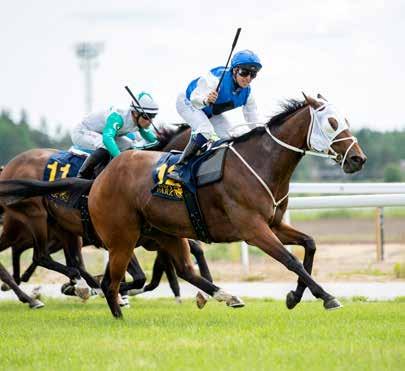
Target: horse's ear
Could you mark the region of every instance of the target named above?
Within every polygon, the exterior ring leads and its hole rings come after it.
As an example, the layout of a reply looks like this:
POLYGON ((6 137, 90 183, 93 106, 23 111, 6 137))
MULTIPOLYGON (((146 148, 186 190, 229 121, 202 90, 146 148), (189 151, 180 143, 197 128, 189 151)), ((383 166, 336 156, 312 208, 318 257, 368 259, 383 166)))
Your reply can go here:
POLYGON ((327 99, 319 93, 317 95, 318 100, 319 99, 321 99, 325 101, 326 103, 327 101, 327 99))
POLYGON ((307 96, 303 91, 302 93, 307 103, 307 104, 313 107, 314 108, 318 108, 320 105, 315 99, 309 96, 307 96))

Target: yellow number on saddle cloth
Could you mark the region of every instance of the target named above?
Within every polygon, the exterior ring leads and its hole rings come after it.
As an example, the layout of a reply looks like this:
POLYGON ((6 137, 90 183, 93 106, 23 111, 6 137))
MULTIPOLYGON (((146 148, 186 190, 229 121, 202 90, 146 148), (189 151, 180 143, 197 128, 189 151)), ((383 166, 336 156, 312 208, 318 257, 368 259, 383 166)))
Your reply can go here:
MULTIPOLYGON (((63 166, 59 163, 59 162, 55 161, 52 163, 47 165, 47 168, 50 169, 49 180, 50 182, 55 181, 58 170, 60 173, 60 177, 57 178, 62 179, 66 178, 69 172, 71 165, 72 164, 67 164, 63 166)), ((52 194, 52 197, 61 199, 62 200, 67 201, 69 197, 68 193, 66 192, 62 192, 64 193, 52 194)))
POLYGON ((166 178, 166 174, 171 172, 175 169, 175 164, 167 168, 168 164, 163 164, 158 168, 157 175, 158 181, 158 185, 156 188, 156 192, 179 199, 183 199, 183 190, 181 184, 171 179, 166 178))

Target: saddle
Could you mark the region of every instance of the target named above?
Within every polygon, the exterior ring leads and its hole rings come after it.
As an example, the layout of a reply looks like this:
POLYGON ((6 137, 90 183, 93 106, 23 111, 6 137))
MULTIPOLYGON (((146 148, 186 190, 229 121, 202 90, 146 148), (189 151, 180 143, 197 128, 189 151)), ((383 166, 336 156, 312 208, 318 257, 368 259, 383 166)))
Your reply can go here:
POLYGON ((198 198, 197 189, 221 180, 223 176, 223 171, 225 155, 228 148, 224 139, 216 142, 208 149, 200 155, 189 160, 189 162, 182 167, 181 172, 183 179, 182 183, 180 183, 168 178, 167 175, 173 170, 181 155, 176 153, 168 153, 162 154, 155 167, 152 173, 154 185, 151 191, 154 196, 176 201, 184 201, 188 210, 191 222, 199 240, 210 243, 211 239, 200 206, 198 198))

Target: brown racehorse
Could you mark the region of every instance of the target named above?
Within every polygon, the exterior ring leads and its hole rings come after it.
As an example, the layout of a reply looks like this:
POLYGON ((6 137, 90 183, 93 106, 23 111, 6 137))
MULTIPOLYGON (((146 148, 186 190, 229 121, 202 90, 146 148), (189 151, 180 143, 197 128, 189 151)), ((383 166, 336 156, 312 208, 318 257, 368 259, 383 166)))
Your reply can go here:
MULTIPOLYGON (((335 309, 342 305, 314 281, 311 275, 313 260, 316 248, 312 238, 284 223, 282 218, 287 207, 289 183, 294 170, 304 154, 309 153, 314 141, 324 147, 326 137, 328 147, 321 150, 330 152, 346 173, 360 171, 366 158, 349 129, 345 120, 331 106, 307 96, 304 102, 291 101, 281 113, 272 118, 268 124, 234 140, 226 155, 223 179, 219 182, 200 188, 198 194, 209 232, 214 242, 228 242, 244 240, 258 247, 299 276, 297 289, 287 294, 287 308, 293 308, 301 299, 304 291, 307 286, 314 296, 323 300, 325 309, 335 309), (305 249, 304 263, 300 263, 283 245, 302 245, 305 249), (311 134, 318 131, 318 139, 311 134)), ((110 260, 102 283, 102 287, 113 315, 118 317, 122 316, 117 300, 118 288, 135 245, 141 234, 141 229, 147 224, 162 231, 153 236, 172 257, 179 275, 220 301, 224 300, 231 305, 240 303, 236 298, 194 274, 185 238, 196 238, 185 205, 152 196, 149 190, 153 187, 151 173, 161 154, 156 152, 126 152, 115 159, 95 181, 89 195, 89 209, 96 231, 109 250, 110 260)), ((13 181, 0 183, 0 198, 18 194, 16 189, 23 188, 20 198, 59 191, 71 190, 80 185, 80 180, 68 179, 49 185, 42 182, 13 181)))
MULTIPOLYGON (((0 239, 0 251, 11 246, 17 246, 13 252, 13 262, 15 279, 20 283, 19 268, 19 253, 34 245, 33 262, 27 271, 23 276, 23 280, 27 281, 37 265, 41 265, 47 268, 55 270, 66 275, 74 282, 82 275, 93 288, 98 287, 97 281, 86 272, 80 250, 81 246, 78 238, 83 232, 78 211, 61 207, 54 207, 53 203, 39 198, 29 200, 22 206, 7 208, 5 215, 4 231, 0 239), (67 263, 67 267, 54 261, 49 254, 62 248, 64 249, 67 263)), ((25 152, 14 159, 7 165, 1 179, 24 178, 41 179, 44 168, 49 157, 56 150, 44 149, 38 149, 25 152)), ((153 272, 152 282, 145 287, 143 291, 150 291, 156 287, 164 270, 169 277, 169 281, 176 297, 180 296, 177 280, 173 274, 170 262, 166 261, 164 252, 159 252, 153 272)), ((146 279, 134 255, 128 269, 135 282, 129 288, 140 289, 146 279)), ((198 244, 190 243, 191 249, 196 258, 202 274, 210 280, 212 280, 210 273, 201 249, 198 244)), ((164 147, 177 130, 182 131, 184 127, 177 129, 161 129, 160 148, 164 147)), ((148 250, 157 250, 156 242, 144 238, 140 243, 148 250)), ((82 290, 78 290, 78 295, 89 295, 82 290)), ((184 148, 185 143, 181 144, 184 148)))
MULTIPOLYGON (((307 137, 314 118, 318 118, 322 111, 328 112, 333 108, 307 96, 305 102, 299 104, 293 102, 280 114, 272 118, 264 128, 259 128, 235 140, 226 157, 222 181, 198 189, 198 195, 210 235, 215 242, 227 242, 244 240, 253 245, 257 246, 299 276, 298 288, 287 295, 287 307, 292 308, 300 301, 305 288, 309 288, 314 296, 323 300, 326 309, 338 308, 341 304, 312 279, 311 274, 315 248, 314 240, 309 236, 296 230, 282 221, 287 206, 289 183, 294 170, 303 154, 297 150, 305 151, 309 149, 307 137), (294 244, 305 246, 305 255, 303 265, 284 246, 294 244)), ((109 167, 96 179, 89 196, 89 209, 96 230, 108 249, 110 258, 107 271, 102 284, 110 308, 114 316, 122 316, 116 300, 118 287, 135 244, 140 235, 142 226, 146 223, 168 234, 162 234, 160 241, 174 259, 179 275, 184 277, 204 291, 220 300, 229 300, 229 295, 218 289, 215 285, 195 279, 187 254, 185 240, 180 237, 196 238, 184 204, 151 196, 152 180, 151 173, 161 154, 150 152, 128 152, 113 160, 109 167)), ((360 170, 367 159, 352 136, 346 122, 335 113, 321 122, 330 137, 328 148, 337 155, 336 159, 342 162, 343 171, 350 173, 360 170)))
MULTIPOLYGON (((24 303, 28 303, 30 308, 36 309, 41 308, 45 305, 35 297, 31 297, 21 290, 18 285, 13 278, 8 272, 4 266, 0 262, 0 280, 10 288, 14 291, 20 301, 24 303)), ((3 218, 4 209, 0 205, 0 217, 3 218)), ((3 169, 3 165, 0 168, 0 174, 3 169)))

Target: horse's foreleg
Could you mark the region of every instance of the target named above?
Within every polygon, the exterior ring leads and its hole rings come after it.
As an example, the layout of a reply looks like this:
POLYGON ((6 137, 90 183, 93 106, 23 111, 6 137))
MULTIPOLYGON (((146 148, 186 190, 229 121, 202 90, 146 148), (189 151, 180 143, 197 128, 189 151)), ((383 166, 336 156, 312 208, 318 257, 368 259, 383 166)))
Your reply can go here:
POLYGON ((252 228, 251 232, 254 236, 247 241, 249 244, 256 245, 266 253, 275 259, 280 262, 290 270, 296 273, 302 281, 311 291, 314 296, 323 300, 325 309, 335 309, 341 307, 341 304, 333 296, 328 293, 318 284, 314 280, 304 268, 303 264, 297 260, 297 258, 286 249, 281 242, 268 226, 264 223, 252 228))
MULTIPOLYGON (((297 230, 285 223, 281 223, 281 224, 272 228, 273 232, 284 245, 298 245, 303 246, 305 251, 303 263, 305 270, 310 274, 312 273, 312 269, 313 265, 314 257, 316 251, 316 247, 315 242, 313 238, 297 230)), ((289 309, 293 309, 301 300, 306 287, 306 285, 299 276, 297 287, 295 291, 290 291, 287 296, 286 304, 289 309)))
POLYGON ((121 283, 120 288, 120 293, 123 291, 128 291, 128 295, 133 296, 131 295, 136 295, 143 292, 143 289, 146 281, 146 277, 135 255, 132 253, 127 269, 127 271, 131 276, 134 281, 126 283, 121 283))
POLYGON ((12 277, 1 263, 0 264, 0 279, 10 287, 15 293, 20 301, 24 303, 29 303, 30 308, 37 309, 43 307, 44 305, 42 302, 36 299, 30 297, 20 289, 12 277))
POLYGON ((200 272, 201 276, 205 278, 211 282, 213 282, 213 281, 207 262, 205 258, 204 252, 200 245, 200 242, 193 240, 188 240, 190 248, 190 250, 192 254, 195 258, 197 262, 200 272))
MULTIPOLYGON (((177 302, 179 303, 181 302, 180 295, 180 289, 179 284, 173 263, 170 258, 166 253, 163 254, 166 255, 161 257, 166 260, 164 262, 164 267, 163 267, 167 277, 169 284, 177 302)), ((164 253, 162 252, 158 253, 158 257, 161 253, 164 253)))

